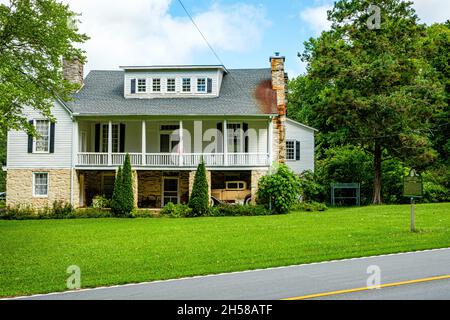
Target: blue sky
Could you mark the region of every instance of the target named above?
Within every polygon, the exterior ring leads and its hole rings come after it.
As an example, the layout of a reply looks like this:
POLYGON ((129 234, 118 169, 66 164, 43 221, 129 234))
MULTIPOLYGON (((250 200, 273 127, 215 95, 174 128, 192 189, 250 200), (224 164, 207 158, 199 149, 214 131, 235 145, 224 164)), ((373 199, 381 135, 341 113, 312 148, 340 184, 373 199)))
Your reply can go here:
MULTIPOLYGON (((99 0, 60 0, 69 4, 73 10, 82 14, 80 29, 92 38, 82 47, 87 51, 88 61, 86 71, 97 69, 117 69, 122 65, 198 64, 217 64, 218 62, 184 12, 177 0, 133 0, 121 1, 99 0)), ((281 0, 277 1, 245 0, 182 0, 227 68, 263 68, 269 66, 269 58, 276 50, 286 57, 286 68, 291 77, 303 73, 306 67, 297 56, 298 51, 302 51, 304 41, 319 34, 323 30, 329 27, 326 17, 326 12, 333 4, 333 0, 281 0)), ((419 16, 427 23, 442 22, 450 17, 450 0, 413 0, 419 16)))

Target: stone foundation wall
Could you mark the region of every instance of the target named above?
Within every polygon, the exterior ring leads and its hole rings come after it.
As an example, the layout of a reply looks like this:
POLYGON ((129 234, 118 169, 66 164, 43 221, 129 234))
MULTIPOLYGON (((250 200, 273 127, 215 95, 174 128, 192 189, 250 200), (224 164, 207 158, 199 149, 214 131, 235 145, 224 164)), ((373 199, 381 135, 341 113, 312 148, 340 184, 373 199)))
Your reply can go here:
POLYGON ((70 204, 71 198, 70 192, 71 188, 71 169, 9 169, 7 172, 7 205, 12 207, 25 206, 31 206, 37 209, 43 208, 47 206, 51 207, 54 201, 62 201, 70 204), (33 173, 40 172, 49 174, 48 179, 48 197, 33 197, 33 173))
POLYGON ((258 187, 258 183, 261 178, 262 177, 268 174, 268 171, 266 170, 253 170, 251 174, 251 190, 252 204, 256 204, 257 195, 258 187))

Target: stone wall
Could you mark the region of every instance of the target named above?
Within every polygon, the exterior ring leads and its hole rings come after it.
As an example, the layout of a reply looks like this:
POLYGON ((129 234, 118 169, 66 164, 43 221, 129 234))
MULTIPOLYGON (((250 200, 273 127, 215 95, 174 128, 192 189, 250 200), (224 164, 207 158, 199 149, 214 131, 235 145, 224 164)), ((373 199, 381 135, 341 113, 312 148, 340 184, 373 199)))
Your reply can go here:
POLYGON ((63 62, 63 75, 64 79, 72 83, 77 84, 81 87, 83 85, 84 79, 84 67, 83 63, 81 63, 79 59, 76 59, 72 61, 68 61, 64 59, 63 62))
POLYGON ((278 116, 275 120, 274 125, 274 130, 276 129, 277 136, 274 133, 274 140, 278 137, 277 146, 278 152, 276 152, 279 163, 285 163, 286 157, 286 151, 285 147, 286 141, 286 125, 287 87, 287 76, 284 65, 285 63, 285 57, 275 56, 270 59, 271 63, 272 77, 272 89, 276 92, 277 100, 277 108, 278 116))
POLYGON ((71 169, 11 169, 7 171, 7 205, 12 207, 25 206, 31 206, 37 209, 43 208, 47 206, 51 207, 54 201, 62 201, 70 204, 71 198, 70 192, 71 188, 71 169), (33 172, 48 172, 49 176, 48 186, 49 188, 47 197, 33 197, 33 172))
POLYGON ((266 170, 253 170, 251 174, 251 194, 252 204, 256 204, 257 195, 258 187, 258 183, 261 178, 262 177, 268 174, 268 171, 266 170))

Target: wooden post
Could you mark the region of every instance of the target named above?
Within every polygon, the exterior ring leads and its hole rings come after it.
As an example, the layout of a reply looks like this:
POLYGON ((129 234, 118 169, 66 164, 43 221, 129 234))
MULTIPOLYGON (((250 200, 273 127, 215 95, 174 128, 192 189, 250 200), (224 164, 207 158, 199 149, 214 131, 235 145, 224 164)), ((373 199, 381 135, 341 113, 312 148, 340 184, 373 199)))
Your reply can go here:
POLYGON ((142 122, 142 141, 142 149, 141 147, 142 155, 142 166, 146 166, 146 122, 144 119, 142 122))

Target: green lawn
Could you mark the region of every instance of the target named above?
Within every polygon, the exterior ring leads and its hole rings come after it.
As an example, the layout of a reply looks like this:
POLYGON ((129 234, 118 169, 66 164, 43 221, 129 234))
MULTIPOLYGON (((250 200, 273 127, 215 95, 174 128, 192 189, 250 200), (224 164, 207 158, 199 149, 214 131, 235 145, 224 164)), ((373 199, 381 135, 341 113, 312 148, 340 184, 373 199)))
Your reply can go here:
POLYGON ((0 221, 0 296, 12 296, 65 290, 67 266, 78 265, 81 269, 83 287, 91 287, 244 270, 288 265, 354 257, 445 247, 450 247, 450 204, 416 206, 416 221, 419 232, 409 233, 409 206, 396 206, 332 209, 322 213, 297 213, 281 216, 181 219, 122 219, 22 221, 0 221))

